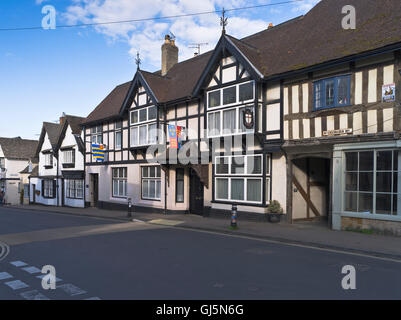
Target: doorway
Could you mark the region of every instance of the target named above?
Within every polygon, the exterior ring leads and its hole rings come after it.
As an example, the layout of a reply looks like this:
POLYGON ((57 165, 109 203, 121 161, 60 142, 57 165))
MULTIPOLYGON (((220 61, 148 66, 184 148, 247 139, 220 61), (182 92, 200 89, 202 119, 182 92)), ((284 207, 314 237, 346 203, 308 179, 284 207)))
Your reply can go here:
POLYGON ((204 207, 204 186, 196 172, 192 169, 190 169, 190 201, 189 210, 191 214, 203 215, 204 207))
POLYGON ((331 178, 330 167, 330 159, 316 158, 310 157, 310 158, 293 159, 292 172, 292 216, 293 220, 322 221, 327 221, 330 211, 330 182, 331 178))
POLYGON ((91 189, 92 190, 91 195, 91 206, 93 207, 97 207, 98 205, 98 197, 99 179, 99 175, 97 174, 91 174, 91 180, 92 184, 91 189))

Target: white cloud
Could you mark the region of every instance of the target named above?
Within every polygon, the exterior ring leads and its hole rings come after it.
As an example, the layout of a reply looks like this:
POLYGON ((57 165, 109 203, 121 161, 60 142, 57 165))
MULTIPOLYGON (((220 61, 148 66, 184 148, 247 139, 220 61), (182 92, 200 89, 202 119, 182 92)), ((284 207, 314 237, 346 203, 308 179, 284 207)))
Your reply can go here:
MULTIPOLYGON (((208 14, 171 19, 159 19, 147 21, 117 24, 99 25, 95 27, 96 31, 105 35, 109 39, 126 41, 130 46, 129 52, 133 58, 138 50, 146 66, 155 69, 160 68, 160 47, 163 43, 164 35, 172 32, 176 37, 176 43, 180 51, 180 61, 193 56, 195 49, 187 48, 192 43, 209 43, 202 47, 202 52, 213 49, 221 34, 219 13, 208 14)), ((228 8, 233 8, 250 5, 246 0, 150 0, 144 1, 122 0, 73 0, 73 4, 69 6, 63 16, 67 23, 71 24, 82 23, 95 23, 171 16, 219 10, 223 7, 228 8)), ((262 30, 267 27, 268 21, 253 19, 239 12, 228 12, 228 18, 227 34, 240 38, 262 30)))
POLYGON ((306 0, 304 1, 303 1, 295 3, 293 8, 292 11, 295 12, 302 14, 304 14, 308 12, 311 9, 319 2, 322 0, 306 0))

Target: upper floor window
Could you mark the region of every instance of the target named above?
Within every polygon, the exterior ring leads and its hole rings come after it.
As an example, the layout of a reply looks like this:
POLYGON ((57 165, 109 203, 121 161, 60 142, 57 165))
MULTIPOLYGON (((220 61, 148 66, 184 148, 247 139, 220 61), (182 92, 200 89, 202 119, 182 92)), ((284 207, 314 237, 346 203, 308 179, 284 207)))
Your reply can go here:
POLYGON ((144 108, 137 110, 131 111, 130 118, 130 125, 134 125, 154 120, 156 120, 157 116, 157 107, 155 106, 149 106, 151 107, 144 108))
POLYGON ((248 113, 254 115, 254 105, 250 106, 241 106, 233 108, 225 109, 208 113, 207 123, 208 133, 208 137, 214 137, 227 135, 240 134, 246 133, 254 131, 254 128, 247 128, 244 123, 244 114, 247 109, 248 113))
POLYGON ((44 163, 45 161, 44 165, 47 167, 53 166, 53 155, 50 153, 45 153, 44 156, 44 163))
POLYGON ((350 74, 345 76, 342 76, 331 78, 321 80, 314 83, 314 109, 331 108, 345 106, 350 105, 350 96, 351 78, 350 74))
POLYGON ((122 145, 122 121, 117 121, 115 124, 115 149, 121 149, 122 145))
POLYGON ((250 81, 242 84, 238 84, 228 87, 208 92, 207 96, 208 104, 208 108, 214 108, 227 106, 240 103, 246 103, 254 100, 254 81, 250 81))
POLYGON ((75 150, 73 149, 68 149, 70 150, 65 150, 62 152, 63 156, 63 164, 73 164, 75 161, 75 150))
POLYGON ((94 144, 103 144, 103 138, 102 127, 100 124, 99 126, 93 127, 91 129, 91 142, 94 144))

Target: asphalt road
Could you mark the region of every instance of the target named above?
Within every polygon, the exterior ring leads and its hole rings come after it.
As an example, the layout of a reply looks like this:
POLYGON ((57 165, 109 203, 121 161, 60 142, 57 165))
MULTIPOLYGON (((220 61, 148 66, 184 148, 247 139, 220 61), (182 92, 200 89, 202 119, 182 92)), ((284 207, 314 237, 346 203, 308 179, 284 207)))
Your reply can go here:
POLYGON ((0 241, 9 245, 9 253, 0 263, 0 299, 150 299, 297 299, 401 299, 401 263, 374 258, 274 243, 253 239, 139 223, 130 223, 41 212, 0 208, 0 241), (54 265, 58 279, 56 290, 44 290, 41 285, 40 271, 44 265, 54 265), (342 277, 341 270, 344 265, 353 265, 356 270, 356 290, 343 290, 341 284, 342 277))

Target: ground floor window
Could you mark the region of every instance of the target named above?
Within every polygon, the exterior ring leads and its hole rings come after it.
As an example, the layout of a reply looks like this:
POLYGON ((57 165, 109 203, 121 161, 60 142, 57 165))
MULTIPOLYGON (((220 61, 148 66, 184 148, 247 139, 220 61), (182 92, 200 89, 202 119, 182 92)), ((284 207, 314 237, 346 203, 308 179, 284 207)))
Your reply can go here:
POLYGON ((176 171, 176 202, 184 202, 184 169, 182 168, 177 168, 176 171))
POLYGON ((42 180, 42 189, 43 197, 47 198, 51 198, 55 197, 55 181, 53 180, 42 180))
POLYGON ((67 179, 66 181, 65 179, 66 192, 66 196, 67 198, 78 199, 83 199, 83 188, 84 184, 83 180, 67 179))
POLYGON ((141 180, 142 198, 152 200, 161 200, 161 170, 160 166, 142 166, 141 169, 141 176, 142 174, 141 180))
POLYGON ((113 168, 112 171, 112 193, 113 197, 118 197, 123 198, 127 197, 127 168, 113 168))
POLYGON ((398 150, 367 150, 369 151, 345 152, 345 193, 344 210, 350 212, 354 212, 374 214, 397 215, 398 202, 397 198, 398 190, 398 179, 399 174, 398 169, 401 155, 398 150))

